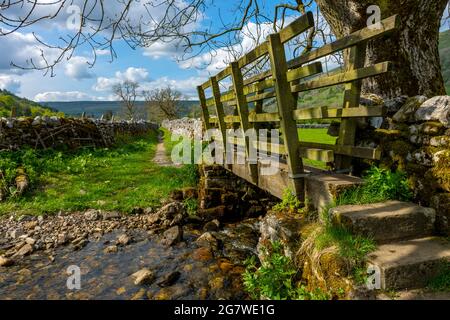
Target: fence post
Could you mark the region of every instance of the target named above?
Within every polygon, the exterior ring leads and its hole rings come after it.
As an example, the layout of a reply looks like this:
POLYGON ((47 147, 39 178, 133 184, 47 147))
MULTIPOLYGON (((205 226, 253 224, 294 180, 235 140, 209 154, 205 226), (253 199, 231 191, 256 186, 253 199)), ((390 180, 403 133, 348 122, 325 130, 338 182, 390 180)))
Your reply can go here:
POLYGON ((216 77, 215 76, 210 78, 211 86, 212 91, 215 104, 215 107, 217 118, 219 129, 221 133, 223 144, 223 156, 224 162, 225 164, 227 159, 226 152, 226 143, 227 145, 226 136, 226 129, 224 109, 223 105, 221 101, 221 95, 219 85, 216 77))
POLYGON ((17 108, 16 106, 12 106, 11 111, 11 118, 13 118, 17 117, 17 108))
MULTIPOLYGON (((356 120, 351 118, 343 118, 341 122, 339 136, 337 143, 338 145, 347 146, 355 146, 356 124, 356 120)), ((359 107, 362 81, 361 80, 357 80, 345 85, 344 99, 343 108, 354 108, 359 107)), ((346 67, 347 71, 364 67, 365 62, 366 44, 365 42, 349 48, 347 65, 346 67)), ((352 156, 336 155, 335 164, 337 170, 351 170, 352 160, 352 156)))
POLYGON ((293 190, 300 201, 305 201, 304 176, 303 162, 299 155, 300 147, 296 122, 293 118, 293 112, 296 108, 296 101, 294 96, 291 91, 290 84, 287 79, 287 71, 288 71, 284 46, 281 41, 279 33, 277 33, 269 35, 268 40, 269 44, 268 46, 275 89, 281 128, 284 142, 287 153, 287 160, 290 184, 293 190))
MULTIPOLYGON (((239 66, 238 62, 232 62, 231 65, 232 80, 236 99, 237 108, 240 119, 241 130, 243 131, 243 137, 245 144, 246 160, 250 159, 251 151, 250 153, 251 143, 246 135, 247 130, 250 129, 248 104, 246 98, 244 94, 244 85, 243 76, 239 66)), ((251 179, 253 183, 258 183, 258 168, 256 163, 254 164, 248 163, 248 167, 251 179)))
POLYGON ((204 125, 204 129, 207 130, 208 130, 211 128, 210 119, 208 108, 206 105, 206 101, 204 89, 203 90, 202 86, 198 86, 197 89, 199 97, 201 112, 202 110, 202 117, 204 125))

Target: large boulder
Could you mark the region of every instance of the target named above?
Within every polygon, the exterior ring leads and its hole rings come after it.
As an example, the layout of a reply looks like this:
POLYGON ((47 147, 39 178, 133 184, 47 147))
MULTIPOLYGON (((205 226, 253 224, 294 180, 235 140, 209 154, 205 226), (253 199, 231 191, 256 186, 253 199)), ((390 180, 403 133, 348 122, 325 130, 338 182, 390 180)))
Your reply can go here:
POLYGON ((415 121, 438 121, 447 127, 450 127, 450 96, 436 96, 426 101, 419 107, 415 113, 415 121))
POLYGON ((423 96, 414 96, 416 97, 411 97, 407 99, 405 103, 400 109, 393 117, 393 121, 398 122, 404 122, 408 123, 410 122, 414 122, 414 117, 416 112, 419 108, 427 99, 427 97, 423 96))
POLYGON ((260 261, 264 261, 269 253, 270 254, 271 243, 278 242, 282 244, 284 250, 284 254, 292 259, 293 259, 300 245, 300 235, 301 221, 298 215, 292 214, 285 212, 276 212, 270 211, 262 220, 260 226, 260 231, 261 235, 257 246, 258 256, 260 261))

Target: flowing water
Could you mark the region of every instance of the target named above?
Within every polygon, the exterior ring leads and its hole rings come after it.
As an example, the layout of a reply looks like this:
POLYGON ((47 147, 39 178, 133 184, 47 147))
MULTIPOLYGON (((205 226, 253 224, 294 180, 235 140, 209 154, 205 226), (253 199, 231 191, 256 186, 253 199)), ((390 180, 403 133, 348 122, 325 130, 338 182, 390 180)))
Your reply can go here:
POLYGON ((69 246, 57 249, 52 259, 43 251, 37 252, 26 258, 15 266, 0 269, 0 299, 243 299, 247 297, 242 286, 243 259, 255 254, 258 237, 258 220, 248 220, 240 223, 226 225, 222 231, 213 233, 219 241, 219 249, 211 251, 196 244, 195 240, 202 232, 191 227, 185 226, 183 242, 171 247, 160 244, 159 236, 155 235, 149 236, 145 231, 135 230, 132 235, 135 241, 131 244, 120 248, 117 253, 105 253, 104 249, 119 235, 119 231, 107 234, 97 241, 91 241, 81 250, 75 251, 69 246), (157 280, 149 285, 136 286, 131 275, 142 268, 147 268, 155 274, 157 280), (70 290, 67 286, 68 275, 67 270, 69 266, 78 266, 81 271, 81 290, 70 290), (161 288, 158 284, 163 277, 177 270, 180 274, 179 279, 171 286, 161 288))

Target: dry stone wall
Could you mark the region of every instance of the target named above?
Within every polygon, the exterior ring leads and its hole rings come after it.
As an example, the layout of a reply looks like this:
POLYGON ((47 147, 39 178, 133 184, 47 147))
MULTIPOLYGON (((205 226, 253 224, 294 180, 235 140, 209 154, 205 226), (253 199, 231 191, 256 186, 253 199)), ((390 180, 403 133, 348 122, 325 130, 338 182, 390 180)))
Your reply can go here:
POLYGON ((201 139, 202 135, 202 127, 203 129, 202 121, 198 119, 194 119, 185 117, 185 118, 173 120, 164 120, 162 123, 162 127, 168 130, 176 135, 183 136, 187 137, 191 139, 195 138, 196 139, 201 139))
POLYGON ((60 147, 77 148, 83 146, 90 146, 105 147, 113 145, 118 134, 125 134, 136 135, 146 133, 158 129, 157 125, 153 123, 142 121, 133 122, 129 121, 111 122, 99 120, 50 117, 38 117, 34 118, 0 118, 0 150, 16 150, 25 147, 29 147, 37 149, 57 148, 60 147))
POLYGON ((387 116, 383 118, 373 118, 364 123, 360 123, 358 135, 360 146, 381 147, 382 151, 381 165, 393 169, 399 169, 405 171, 409 177, 408 182, 414 193, 415 200, 422 205, 433 207, 437 212, 437 225, 440 232, 450 236, 450 96, 439 96, 429 99, 423 96, 401 97, 383 103, 387 110, 387 116))

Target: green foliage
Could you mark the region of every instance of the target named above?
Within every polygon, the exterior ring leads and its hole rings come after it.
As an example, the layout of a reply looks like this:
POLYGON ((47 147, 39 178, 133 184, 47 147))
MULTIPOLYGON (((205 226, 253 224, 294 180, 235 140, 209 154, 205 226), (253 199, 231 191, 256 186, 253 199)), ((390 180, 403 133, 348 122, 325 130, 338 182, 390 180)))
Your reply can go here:
POLYGON ((17 116, 51 116, 55 115, 60 116, 64 116, 64 113, 58 112, 57 110, 47 107, 41 105, 37 103, 17 96, 5 90, 0 90, 0 116, 5 117, 10 117, 12 108, 16 108, 17 116))
POLYGON ((407 181, 407 175, 403 172, 399 171, 393 172, 389 170, 376 167, 373 167, 367 171, 364 177, 364 185, 354 187, 347 190, 337 199, 336 205, 347 205, 364 204, 380 202, 391 200, 410 201, 413 196, 412 192, 409 187, 407 181))
POLYGON ((272 210, 280 212, 286 210, 290 212, 299 212, 303 207, 303 203, 300 201, 298 199, 292 191, 288 189, 284 189, 282 201, 274 206, 272 210))
POLYGON ((450 292, 450 262, 444 261, 443 261, 441 266, 441 270, 437 276, 430 281, 428 285, 428 288, 434 291, 439 291, 450 292))
POLYGON ((187 212, 189 216, 194 216, 197 214, 198 208, 198 203, 197 199, 191 198, 187 199, 186 198, 183 202, 187 212))
POLYGON ((290 258, 286 257, 283 253, 282 246, 278 241, 272 244, 271 252, 266 261, 259 267, 256 264, 256 258, 253 256, 245 261, 246 269, 243 275, 243 279, 246 290, 250 295, 252 299, 263 299, 261 298, 276 300, 325 300, 330 298, 328 294, 324 293, 318 289, 313 292, 309 292, 303 285, 296 285, 295 278, 297 272, 290 258))

